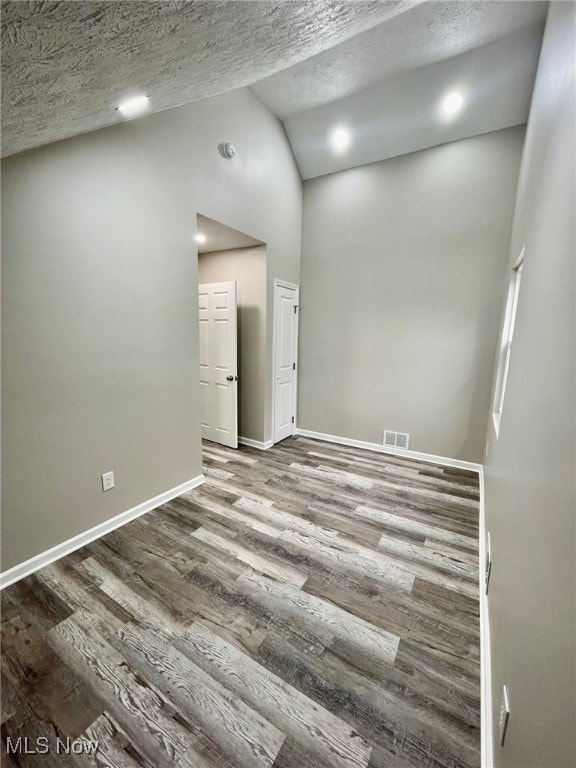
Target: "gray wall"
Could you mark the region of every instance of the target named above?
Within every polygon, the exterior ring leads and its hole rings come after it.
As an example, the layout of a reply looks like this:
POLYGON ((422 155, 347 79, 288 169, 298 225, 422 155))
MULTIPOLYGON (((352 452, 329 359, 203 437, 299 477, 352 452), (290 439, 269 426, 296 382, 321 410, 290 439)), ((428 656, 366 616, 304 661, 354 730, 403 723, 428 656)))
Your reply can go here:
POLYGON ((489 452, 486 468, 486 524, 491 533, 493 564, 488 600, 491 630, 493 715, 495 728, 502 686, 510 687, 511 714, 505 746, 495 745, 495 766, 521 768, 565 768, 576 765, 575 542, 575 306, 575 144, 575 4, 565 2, 551 4, 527 131, 511 245, 511 261, 525 244, 525 257, 507 387, 498 440, 490 423, 488 432, 489 452))
MULTIPOLYGON (((268 294, 272 296, 274 277, 298 282, 301 215, 301 183, 282 126, 249 90, 240 91, 146 117, 9 158, 2 164, 3 458, 3 570, 190 479, 201 473, 198 372, 197 261, 194 239, 197 211, 268 243, 268 294), (231 161, 223 160, 216 148, 221 140, 233 141, 239 154, 231 161), (110 469, 116 473, 116 489, 103 494, 99 475, 110 469)), ((270 401, 271 369, 266 396, 270 401)))
POLYGON ((271 422, 271 413, 265 410, 265 397, 268 367, 266 361, 266 246, 253 247, 202 254, 198 257, 199 282, 204 283, 224 281, 237 281, 238 321, 238 345, 239 377, 238 388, 239 410, 239 436, 264 442, 265 426, 271 422))
POLYGON ((473 461, 482 461, 492 371, 524 129, 516 127, 308 181, 304 185, 298 427, 381 444, 383 429, 409 432, 413 450, 473 461))

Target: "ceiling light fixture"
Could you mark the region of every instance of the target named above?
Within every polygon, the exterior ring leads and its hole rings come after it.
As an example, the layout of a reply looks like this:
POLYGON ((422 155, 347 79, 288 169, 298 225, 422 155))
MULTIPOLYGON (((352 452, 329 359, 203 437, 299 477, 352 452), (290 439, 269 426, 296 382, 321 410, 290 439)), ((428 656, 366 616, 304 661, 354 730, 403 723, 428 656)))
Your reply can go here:
POLYGON ((463 104, 463 98, 460 92, 454 91, 446 95, 443 101, 443 109, 445 113, 450 114, 455 114, 462 108, 463 104))
POLYGON ((341 152, 345 151, 348 147, 350 143, 351 139, 349 131, 343 128, 336 128, 332 133, 331 137, 331 141, 333 149, 337 152, 341 152))
POLYGON ((204 234, 200 233, 197 233, 195 237, 196 242, 200 244, 204 244, 206 241, 206 237, 204 234))
POLYGON ((125 100, 118 105, 118 111, 124 116, 128 118, 135 117, 147 111, 149 104, 149 97, 145 95, 140 95, 125 100))

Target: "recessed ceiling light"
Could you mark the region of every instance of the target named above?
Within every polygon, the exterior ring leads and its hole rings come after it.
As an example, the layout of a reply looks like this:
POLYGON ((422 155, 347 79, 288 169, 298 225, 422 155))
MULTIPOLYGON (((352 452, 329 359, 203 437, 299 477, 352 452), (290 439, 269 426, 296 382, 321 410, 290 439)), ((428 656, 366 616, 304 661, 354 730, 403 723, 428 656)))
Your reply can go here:
POLYGON ((333 149, 337 152, 341 152, 347 149, 350 143, 351 139, 349 131, 343 128, 337 128, 332 132, 331 137, 331 141, 333 149))
POLYGON ((206 237, 204 234, 200 233, 198 233, 197 235, 196 233, 195 239, 197 243, 202 244, 206 242, 206 237))
POLYGON ((118 110, 124 117, 134 117, 146 111, 149 105, 149 97, 144 95, 140 95, 125 100, 118 105, 118 110))
POLYGON ((455 91, 446 95, 443 102, 443 107, 444 111, 448 114, 454 114, 462 108, 463 104, 463 98, 460 92, 455 91))

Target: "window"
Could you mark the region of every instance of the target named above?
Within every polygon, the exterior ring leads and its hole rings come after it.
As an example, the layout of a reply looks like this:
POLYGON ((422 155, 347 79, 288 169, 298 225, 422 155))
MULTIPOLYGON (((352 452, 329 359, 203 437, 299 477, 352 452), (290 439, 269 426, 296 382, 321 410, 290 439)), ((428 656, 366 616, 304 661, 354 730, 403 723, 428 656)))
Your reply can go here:
POLYGON ((509 287, 502 336, 493 408, 493 419, 496 435, 498 436, 505 394, 515 323, 519 292, 521 281, 525 249, 523 248, 513 268, 509 287))

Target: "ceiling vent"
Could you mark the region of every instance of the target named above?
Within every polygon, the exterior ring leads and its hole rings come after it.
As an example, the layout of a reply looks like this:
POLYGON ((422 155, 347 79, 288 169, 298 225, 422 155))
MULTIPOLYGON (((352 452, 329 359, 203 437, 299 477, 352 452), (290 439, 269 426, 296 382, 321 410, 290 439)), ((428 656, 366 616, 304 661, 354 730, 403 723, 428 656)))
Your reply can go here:
POLYGON ((393 447, 405 450, 409 448, 409 433, 404 433, 385 430, 383 437, 383 445, 387 447, 393 447))

